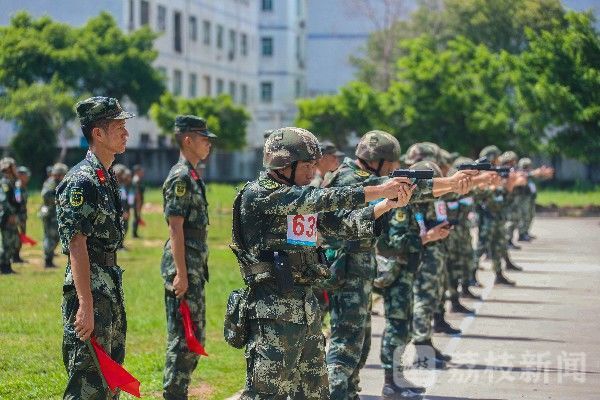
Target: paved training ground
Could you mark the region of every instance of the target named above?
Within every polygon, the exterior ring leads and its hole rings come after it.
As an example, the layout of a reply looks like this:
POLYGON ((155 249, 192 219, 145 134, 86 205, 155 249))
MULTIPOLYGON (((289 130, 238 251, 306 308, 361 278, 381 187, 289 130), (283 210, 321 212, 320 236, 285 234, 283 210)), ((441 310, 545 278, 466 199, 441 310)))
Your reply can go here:
MULTIPOLYGON (((434 376, 435 382, 424 398, 433 400, 560 399, 600 399, 600 219, 540 218, 535 221, 533 232, 539 238, 531 243, 522 245, 523 250, 511 252, 512 257, 525 271, 506 274, 517 282, 517 287, 488 286, 478 290, 486 297, 484 302, 462 300, 468 306, 477 309, 477 316, 465 318, 458 314, 448 314, 448 319, 463 330, 462 336, 454 337, 435 335, 434 342, 445 352, 454 356, 448 369, 434 376)), ((383 375, 379 362, 380 343, 384 320, 381 315, 374 315, 372 348, 367 365, 361 374, 362 400, 380 399, 383 375)), ((489 283, 493 278, 487 262, 482 262, 485 271, 479 271, 480 282, 489 283)), ((378 304, 375 309, 381 313, 382 306, 378 304)))

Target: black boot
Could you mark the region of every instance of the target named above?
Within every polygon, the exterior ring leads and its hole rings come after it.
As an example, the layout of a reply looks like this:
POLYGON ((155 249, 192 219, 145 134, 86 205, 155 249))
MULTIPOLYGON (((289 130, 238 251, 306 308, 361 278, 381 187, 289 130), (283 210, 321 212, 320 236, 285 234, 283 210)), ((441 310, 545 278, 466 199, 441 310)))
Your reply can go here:
POLYGON ((53 262, 53 257, 51 256, 46 256, 45 259, 45 268, 56 268, 56 267, 53 262))
POLYGON ((506 269, 508 270, 519 271, 523 271, 523 268, 516 265, 512 263, 512 262, 508 256, 505 256, 504 261, 505 259, 506 269))
POLYGON ((13 260, 11 260, 15 263, 23 263, 25 262, 21 257, 19 253, 18 253, 13 256, 13 260))
POLYGON ((434 321, 433 328, 434 332, 439 333, 444 333, 450 335, 454 335, 459 334, 463 331, 453 328, 444 318, 443 314, 439 313, 434 313, 434 321))
POLYGON ((530 242, 532 238, 531 237, 530 235, 526 234, 520 234, 518 240, 518 241, 523 242, 530 242))
POLYGON ((431 350, 434 354, 435 368, 442 369, 446 367, 446 363, 450 361, 452 357, 443 353, 433 345, 431 339, 419 342, 413 342, 417 349, 417 356, 420 360, 424 360, 429 356, 431 356, 431 350))
POLYGON ((499 272, 496 274, 495 283, 495 284, 511 286, 515 286, 516 283, 515 282, 510 280, 501 273, 503 272, 499 272))
POLYGON ((455 313, 471 314, 475 314, 476 313, 472 310, 466 307, 460 303, 458 296, 457 296, 450 299, 451 303, 451 311, 455 313))
POLYGON ((514 250, 521 250, 521 246, 515 245, 511 239, 509 242, 508 240, 508 248, 514 250))
MULTIPOLYGON (((392 369, 385 369, 384 372, 384 386, 382 390, 382 399, 389 400, 398 400, 411 399, 413 400, 422 399, 421 393, 425 392, 425 388, 420 387, 413 385, 416 387, 403 387, 399 386, 394 382, 393 373, 392 369), (417 390, 422 388, 422 391, 417 390)), ((404 382, 409 383, 409 381, 404 380, 404 382)))
POLYGON ((16 274, 16 273, 12 268, 10 264, 3 264, 1 265, 0 266, 0 274, 8 275, 9 274, 16 274))
POLYGON ((477 300, 481 300, 481 298, 480 296, 473 293, 468 285, 464 284, 462 287, 462 297, 477 300))

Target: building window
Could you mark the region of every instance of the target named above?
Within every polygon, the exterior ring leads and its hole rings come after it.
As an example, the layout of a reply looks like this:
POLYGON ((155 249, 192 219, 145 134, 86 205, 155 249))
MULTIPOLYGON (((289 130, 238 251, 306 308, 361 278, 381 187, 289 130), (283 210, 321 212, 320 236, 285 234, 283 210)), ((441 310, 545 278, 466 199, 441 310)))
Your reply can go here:
POLYGON ((216 39, 217 43, 217 47, 218 49, 222 49, 223 47, 223 41, 224 29, 222 25, 217 25, 217 37, 216 39))
POLYGON ((204 19, 203 24, 203 44, 209 46, 211 41, 211 25, 210 21, 204 19))
POLYGON ((273 83, 271 82, 261 82, 261 102, 266 103, 271 103, 273 99, 273 83))
POLYGON ((182 91, 182 73, 181 71, 176 69, 173 73, 173 94, 177 96, 181 95, 182 91))
POLYGON ((146 0, 142 0, 140 4, 140 22, 142 26, 144 26, 149 25, 150 21, 150 5, 148 1, 146 0))
POLYGON ((205 96, 211 96, 212 92, 211 84, 211 80, 210 76, 206 75, 203 76, 203 77, 205 93, 205 96))
POLYGON ((165 32, 167 27, 166 25, 167 23, 167 11, 165 6, 159 5, 157 10, 157 30, 160 32, 165 32))
POLYGON ((240 41, 241 55, 243 56, 247 56, 248 52, 248 38, 247 34, 243 33, 241 35, 240 41))
POLYGON ((140 142, 139 144, 140 148, 144 149, 149 148, 151 143, 151 139, 150 134, 146 133, 141 133, 140 136, 140 142))
POLYGON ((235 59, 236 47, 236 38, 237 36, 235 31, 233 30, 229 30, 229 48, 228 57, 231 62, 235 59))
POLYGON ((273 9, 273 1, 271 0, 262 0, 262 5, 261 7, 262 11, 272 11, 273 9))
POLYGON ((195 16, 190 16, 189 19, 189 31, 190 39, 193 43, 197 41, 198 33, 197 20, 195 16))
POLYGON ((237 86, 235 82, 231 81, 229 83, 229 94, 233 101, 236 101, 236 97, 237 95, 236 90, 237 92, 237 86))
POLYGON ((261 40, 261 48, 262 56, 269 56, 267 57, 273 56, 273 38, 271 37, 262 37, 261 40))
POLYGON ((241 104, 246 105, 248 104, 248 88, 246 84, 241 84, 241 88, 240 99, 241 104))
POLYGON ((219 95, 223 93, 224 91, 224 81, 221 79, 217 79, 216 88, 217 95, 219 95))
POLYGON ((134 21, 135 17, 134 0, 129 0, 129 15, 128 28, 130 31, 134 30, 135 26, 135 25, 134 21))
POLYGON ((180 12, 174 12, 174 28, 173 32, 174 44, 174 51, 178 53, 182 53, 182 39, 181 32, 182 28, 181 24, 182 16, 180 12))
POLYGON ((194 73, 190 73, 189 78, 189 97, 194 99, 197 95, 197 75, 194 73))

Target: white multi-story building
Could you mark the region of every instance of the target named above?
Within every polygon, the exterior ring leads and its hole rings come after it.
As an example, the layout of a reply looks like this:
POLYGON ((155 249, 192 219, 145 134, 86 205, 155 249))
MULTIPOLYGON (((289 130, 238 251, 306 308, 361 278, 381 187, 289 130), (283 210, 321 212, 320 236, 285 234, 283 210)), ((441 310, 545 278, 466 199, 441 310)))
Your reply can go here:
MULTIPOLYGON (((165 74, 167 87, 172 93, 186 97, 212 96, 224 93, 229 94, 237 104, 245 105, 252 113, 256 106, 258 95, 258 25, 259 6, 256 0, 65 0, 58 1, 23 0, 18 2, 0 2, 0 24, 8 24, 11 15, 20 10, 25 10, 35 16, 49 15, 55 19, 75 25, 82 25, 90 18, 104 11, 111 13, 123 30, 130 31, 146 25, 160 34, 154 45, 159 55, 153 64, 165 74)), ((165 137, 160 135, 157 126, 147 118, 136 118, 128 124, 132 133, 129 145, 134 148, 155 148, 169 145, 165 137)), ((0 145, 6 145, 13 133, 13 125, 4 123, 0 130, 0 145)), ((249 144, 263 139, 253 140, 251 133, 257 131, 251 122, 248 131, 249 144)))
POLYGON ((259 0, 259 67, 258 100, 255 112, 255 121, 261 140, 257 145, 262 145, 262 134, 265 130, 292 125, 296 115, 295 99, 305 96, 306 78, 306 54, 305 50, 306 32, 306 0, 259 0))

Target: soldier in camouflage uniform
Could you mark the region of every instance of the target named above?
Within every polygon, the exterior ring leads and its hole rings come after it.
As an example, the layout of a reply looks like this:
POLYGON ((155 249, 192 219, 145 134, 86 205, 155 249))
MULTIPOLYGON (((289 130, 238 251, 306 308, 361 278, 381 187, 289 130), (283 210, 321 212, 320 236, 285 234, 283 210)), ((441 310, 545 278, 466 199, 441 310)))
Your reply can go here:
POLYGON ((133 190, 134 201, 132 205, 134 216, 132 224, 132 236, 135 238, 139 238, 138 228, 142 219, 142 210, 144 202, 145 187, 144 178, 144 168, 140 165, 135 165, 133 168, 133 178, 132 182, 133 190))
POLYGON ((537 189, 535 181, 531 174, 532 166, 532 162, 530 158, 521 158, 518 163, 518 168, 528 174, 528 182, 526 186, 524 186, 524 199, 519 206, 518 237, 518 241, 529 241, 531 238, 529 232, 535 213, 535 202, 537 195, 537 189))
MULTIPOLYGON (((507 245, 509 249, 520 250, 521 247, 513 243, 514 232, 515 232, 519 219, 519 206, 525 201, 527 194, 525 193, 526 187, 522 186, 516 188, 511 194, 507 203, 507 221, 506 225, 507 235, 507 245)), ((498 160, 500 165, 506 167, 516 168, 519 159, 517 155, 514 151, 506 151, 501 154, 498 160)))
POLYGON ((176 400, 187 399, 188 389, 192 374, 197 366, 199 356, 188 349, 181 316, 179 311, 180 299, 184 298, 189 306, 192 321, 197 328, 196 333, 198 339, 203 345, 205 340, 205 284, 208 280, 208 250, 207 246, 208 210, 205 185, 197 173, 197 165, 209 155, 211 144, 210 139, 217 137, 207 129, 205 119, 190 115, 178 115, 175 120, 175 137, 180 149, 180 159, 171 169, 163 185, 163 203, 164 215, 169 228, 169 238, 165 244, 161 264, 161 273, 165 286, 165 301, 168 335, 163 384, 163 397, 168 400, 176 400))
POLYGON ((20 243, 19 232, 19 215, 21 215, 21 203, 17 201, 15 194, 16 172, 16 165, 15 160, 9 157, 6 157, 0 160, 0 171, 3 175, 0 179, 0 202, 2 206, 2 217, 0 223, 0 228, 2 239, 2 247, 0 253, 0 272, 3 274, 10 274, 15 273, 12 268, 11 263, 20 243))
MULTIPOLYGON (((27 187, 31 176, 31 172, 26 166, 21 166, 17 168, 17 180, 15 183, 15 197, 19 205, 19 232, 26 235, 27 229, 27 214, 28 192, 27 187)), ((16 263, 23 263, 24 261, 19 254, 23 244, 19 241, 13 260, 16 263)))
MULTIPOLYGON (((485 211, 483 203, 476 201, 476 210, 478 217, 478 237, 475 255, 475 265, 479 267, 479 260, 484 254, 491 255, 489 236, 492 224, 489 213, 485 211)), ((494 145, 490 145, 481 150, 479 156, 481 158, 485 158, 495 166, 498 162, 498 158, 501 154, 500 149, 494 145)))
POLYGON ((316 248, 316 232, 335 238, 370 238, 379 233, 377 218, 390 209, 407 203, 412 191, 406 179, 393 179, 381 185, 365 187, 361 184, 323 189, 307 186, 314 174, 316 162, 321 156, 318 140, 309 132, 299 128, 281 128, 273 132, 266 141, 263 161, 266 171, 261 173, 258 179, 247 184, 238 195, 234 204, 233 250, 238 258, 245 281, 250 288, 248 301, 249 335, 246 347, 247 369, 246 386, 241 399, 330 399, 324 355, 324 344, 317 301, 314 295, 314 286, 322 283, 330 277, 330 272, 316 248), (366 203, 380 198, 398 198, 398 201, 386 200, 364 207, 366 203), (335 214, 334 210, 345 210, 335 214))
POLYGON ((45 260, 45 268, 55 268, 53 261, 55 249, 59 242, 58 224, 56 210, 56 189, 58 185, 62 180, 68 171, 68 167, 62 163, 57 163, 52 166, 50 177, 45 181, 41 192, 42 204, 39 213, 40 218, 42 219, 44 236, 43 240, 43 244, 45 260))
POLYGON ((116 252, 123 240, 121 217, 122 213, 117 182, 110 167, 114 160, 114 155, 124 152, 128 136, 124 120, 134 116, 122 109, 117 99, 104 97, 93 97, 78 103, 75 108, 81 124, 83 134, 89 144, 89 150, 84 160, 72 168, 56 188, 58 229, 63 252, 68 258, 63 288, 62 316, 64 329, 62 350, 64 364, 68 374, 68 380, 63 399, 71 400, 80 399, 93 400, 117 399, 120 394, 111 392, 105 385, 91 353, 90 337, 94 337, 114 361, 122 365, 125 355, 126 320, 122 284, 122 270, 117 264, 116 252))
POLYGON ((314 178, 310 181, 310 186, 320 187, 328 176, 330 174, 338 168, 340 164, 340 157, 344 157, 344 153, 338 150, 336 146, 331 142, 326 140, 327 141, 320 141, 322 156, 317 163, 317 169, 314 178))

